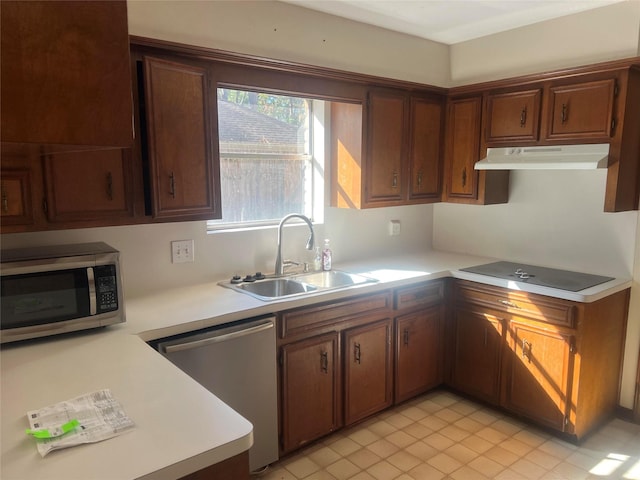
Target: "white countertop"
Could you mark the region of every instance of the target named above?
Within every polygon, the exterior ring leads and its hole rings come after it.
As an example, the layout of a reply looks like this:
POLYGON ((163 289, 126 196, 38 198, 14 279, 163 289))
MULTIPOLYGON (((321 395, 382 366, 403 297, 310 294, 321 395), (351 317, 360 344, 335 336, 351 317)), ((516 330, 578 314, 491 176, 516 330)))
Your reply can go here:
POLYGON ((619 279, 579 292, 569 292, 460 272, 460 268, 491 262, 497 259, 430 251, 426 254, 336 265, 336 269, 373 276, 380 282, 341 290, 307 295, 274 302, 265 302, 220 286, 215 282, 173 289, 144 297, 127 299, 126 323, 93 332, 5 347, 1 351, 1 478, 10 480, 27 478, 68 479, 127 479, 142 478, 166 479, 182 476, 247 450, 252 444, 252 425, 143 342, 181 333, 323 301, 333 300, 362 293, 371 293, 423 281, 451 276, 576 301, 591 302, 631 286, 631 280, 619 279), (110 388, 137 426, 133 431, 100 443, 85 445, 51 453, 45 458, 40 457, 33 442, 24 432, 28 425, 25 412, 103 388, 110 388))

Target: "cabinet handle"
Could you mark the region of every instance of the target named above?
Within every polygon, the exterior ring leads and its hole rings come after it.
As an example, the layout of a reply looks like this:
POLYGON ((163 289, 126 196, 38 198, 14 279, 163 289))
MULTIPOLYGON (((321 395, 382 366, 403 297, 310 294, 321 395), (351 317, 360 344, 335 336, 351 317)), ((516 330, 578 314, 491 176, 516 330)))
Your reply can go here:
POLYGON ((464 188, 466 185, 467 178, 466 167, 465 167, 462 172, 461 181, 462 179, 462 187, 464 188))
POLYGON ((423 172, 422 174, 421 170, 417 175, 417 186, 420 187, 421 187, 422 183, 423 172))
POLYGON ((4 187, 4 185, 2 185, 1 190, 2 211, 6 213, 9 211, 8 203, 8 199, 6 191, 4 187))
POLYGON ((513 308, 520 309, 520 307, 516 304, 510 301, 504 300, 498 300, 498 304, 499 303, 505 306, 513 308))
POLYGON ((393 172, 392 184, 392 188, 397 188, 398 184, 398 174, 397 172, 393 172))
POLYGON ((355 343, 354 346, 354 361, 359 364, 361 363, 361 348, 359 343, 355 343))
POLYGON ((526 122, 527 114, 527 110, 526 106, 522 109, 520 117, 520 126, 523 127, 525 126, 526 122))
POLYGON ((568 118, 568 105, 564 103, 562 104, 561 117, 561 123, 564 124, 567 122, 568 118))
POLYGON ((410 335, 408 327, 403 330, 403 344, 408 347, 409 345, 409 335, 410 335))
POLYGON ((523 339, 522 342, 522 359, 526 358, 530 363, 531 361, 531 354, 532 344, 525 339, 523 339))
POLYGON ((328 352, 325 351, 320 353, 320 368, 323 373, 328 373, 328 352))
POLYGON ((106 176, 107 187, 106 190, 107 196, 109 200, 113 200, 113 180, 112 173, 108 172, 106 176))
POLYGON ((171 196, 171 197, 175 199, 175 181, 174 174, 172 171, 169 176, 169 193, 171 196))

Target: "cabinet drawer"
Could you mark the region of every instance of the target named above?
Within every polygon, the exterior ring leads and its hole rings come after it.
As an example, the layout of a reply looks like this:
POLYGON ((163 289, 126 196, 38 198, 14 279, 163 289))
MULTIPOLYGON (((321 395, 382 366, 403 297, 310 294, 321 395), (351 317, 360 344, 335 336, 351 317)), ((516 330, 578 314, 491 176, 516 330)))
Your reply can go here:
POLYGON ((399 289, 395 291, 394 300, 395 309, 398 310, 416 307, 422 307, 434 305, 443 301, 444 297, 444 281, 433 281, 431 282, 405 288, 399 289))
POLYGON ((461 301, 475 304, 490 308, 494 310, 507 312, 513 314, 567 327, 574 328, 575 314, 575 306, 572 302, 529 293, 518 292, 498 287, 493 287, 466 281, 456 281, 455 301, 461 301))
POLYGON ((279 333, 282 338, 304 333, 353 318, 363 314, 391 308, 391 292, 385 292, 326 304, 313 307, 306 307, 282 313, 279 333))

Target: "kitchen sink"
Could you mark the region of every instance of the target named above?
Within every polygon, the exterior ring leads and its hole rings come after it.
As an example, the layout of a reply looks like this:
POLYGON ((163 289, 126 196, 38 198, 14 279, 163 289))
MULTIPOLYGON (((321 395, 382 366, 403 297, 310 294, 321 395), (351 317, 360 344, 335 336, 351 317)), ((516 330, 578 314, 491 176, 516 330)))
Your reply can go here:
POLYGON ((233 288, 253 295, 259 298, 263 297, 269 299, 294 295, 315 291, 317 287, 288 278, 272 278, 253 282, 234 285, 233 288))
POLYGON ((248 282, 244 281, 240 283, 220 282, 222 286, 250 295, 265 301, 271 301, 287 297, 345 288, 367 283, 376 283, 378 280, 361 275, 335 270, 301 274, 285 277, 267 278, 248 282))

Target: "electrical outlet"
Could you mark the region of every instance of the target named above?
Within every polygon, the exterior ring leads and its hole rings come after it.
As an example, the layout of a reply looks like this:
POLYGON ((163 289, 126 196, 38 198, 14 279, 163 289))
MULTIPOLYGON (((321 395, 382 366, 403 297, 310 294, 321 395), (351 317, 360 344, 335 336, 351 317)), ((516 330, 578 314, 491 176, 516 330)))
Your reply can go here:
POLYGON ((180 241, 171 241, 172 253, 172 263, 183 263, 194 262, 194 240, 182 240, 180 241))
POLYGON ((389 225, 389 235, 392 236, 396 236, 400 235, 401 229, 401 225, 399 220, 390 220, 389 225))

